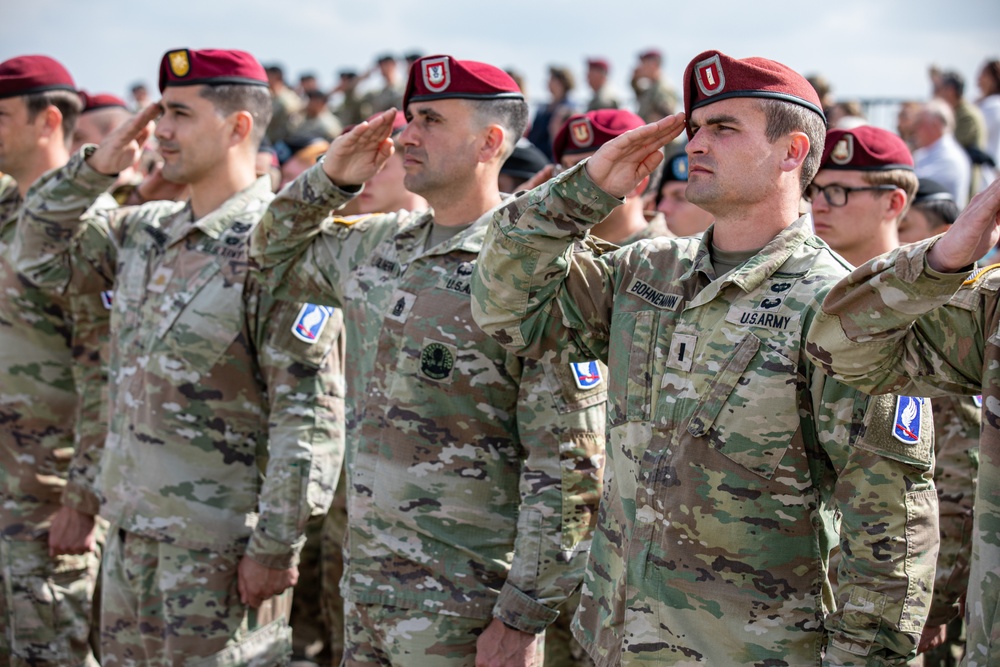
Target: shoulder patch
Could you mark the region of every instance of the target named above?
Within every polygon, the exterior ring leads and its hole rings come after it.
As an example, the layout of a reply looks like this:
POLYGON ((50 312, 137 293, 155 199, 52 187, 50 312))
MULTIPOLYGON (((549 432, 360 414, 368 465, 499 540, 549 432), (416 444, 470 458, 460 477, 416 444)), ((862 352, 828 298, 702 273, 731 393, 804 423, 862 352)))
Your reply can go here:
POLYGON ((976 407, 981 409, 983 406, 983 399, 982 395, 977 395, 972 397, 973 402, 975 406, 976 407))
POLYGON ((301 308, 291 328, 291 333, 298 339, 308 344, 315 344, 319 339, 324 327, 335 309, 331 307, 305 303, 301 308))
POLYGON ((581 362, 571 362, 570 366, 573 372, 573 377, 577 387, 581 390, 585 390, 592 389, 599 386, 603 380, 600 367, 596 360, 581 362))
POLYGON ((113 294, 114 294, 112 290, 105 290, 100 293, 102 303, 105 309, 111 310, 113 306, 113 294))
POLYGON ((923 407, 923 400, 919 398, 897 395, 893 429, 893 437, 906 444, 915 444, 921 439, 921 415, 923 407))

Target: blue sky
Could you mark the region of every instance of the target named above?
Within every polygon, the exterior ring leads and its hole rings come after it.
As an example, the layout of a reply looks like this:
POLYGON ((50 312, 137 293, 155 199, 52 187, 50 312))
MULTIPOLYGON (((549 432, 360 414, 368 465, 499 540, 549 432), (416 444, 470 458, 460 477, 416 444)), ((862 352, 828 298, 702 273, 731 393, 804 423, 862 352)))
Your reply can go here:
POLYGON ((976 97, 975 76, 985 57, 1000 57, 1000 3, 995 0, 840 0, 824 3, 790 2, 786 0, 713 0, 689 3, 618 0, 502 0, 498 3, 446 0, 403 2, 396 0, 174 0, 167 2, 108 0, 0 0, 0 60, 26 53, 46 53, 64 62, 82 88, 123 94, 130 82, 144 80, 155 88, 158 60, 166 50, 181 47, 241 48, 252 52, 263 62, 280 62, 294 78, 303 70, 316 70, 323 85, 331 85, 337 68, 369 66, 377 53, 417 50, 485 61, 524 72, 536 100, 543 95, 547 64, 565 64, 581 75, 586 55, 603 55, 612 61, 612 78, 620 93, 628 93, 628 77, 637 52, 653 45, 667 52, 667 73, 676 85, 688 60, 705 49, 719 49, 735 57, 756 55, 776 59, 804 73, 821 72, 832 82, 836 97, 925 98, 929 92, 926 70, 931 63, 964 73, 970 86, 967 94, 976 97))

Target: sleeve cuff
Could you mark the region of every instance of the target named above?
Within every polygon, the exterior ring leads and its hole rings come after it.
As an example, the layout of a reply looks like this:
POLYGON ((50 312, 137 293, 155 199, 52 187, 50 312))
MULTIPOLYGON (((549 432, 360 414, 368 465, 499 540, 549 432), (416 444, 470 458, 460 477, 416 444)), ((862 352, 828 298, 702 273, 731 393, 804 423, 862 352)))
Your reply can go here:
POLYGON ((539 634, 558 617, 559 612, 548 607, 538 602, 509 583, 505 583, 501 590, 492 615, 508 627, 532 634, 539 634))
POLYGON ((73 509, 81 513, 96 516, 99 514, 100 506, 100 501, 97 495, 91 490, 87 488, 70 482, 63 490, 62 499, 62 505, 73 509))
POLYGON ((246 555, 256 562, 269 568, 276 569, 286 569, 297 566, 300 553, 305 541, 304 536, 291 545, 273 539, 263 534, 260 530, 256 530, 251 537, 246 550, 246 555))
POLYGON ((363 189, 363 185, 352 188, 342 188, 333 183, 322 167, 322 163, 318 163, 306 171, 307 192, 312 193, 324 204, 333 209, 339 208, 357 196, 363 189))

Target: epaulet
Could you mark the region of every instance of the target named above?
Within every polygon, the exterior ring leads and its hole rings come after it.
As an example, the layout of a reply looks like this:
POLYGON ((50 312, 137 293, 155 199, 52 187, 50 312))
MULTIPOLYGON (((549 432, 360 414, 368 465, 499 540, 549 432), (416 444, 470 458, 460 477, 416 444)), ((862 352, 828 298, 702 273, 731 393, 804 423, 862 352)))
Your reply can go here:
POLYGON ((963 282, 963 286, 967 286, 977 282, 990 271, 1000 268, 1000 263, 996 263, 985 267, 975 272, 967 279, 963 282))
POLYGON ((376 214, 356 214, 358 215, 340 216, 332 216, 332 223, 343 226, 348 227, 352 226, 359 222, 374 216, 376 214))

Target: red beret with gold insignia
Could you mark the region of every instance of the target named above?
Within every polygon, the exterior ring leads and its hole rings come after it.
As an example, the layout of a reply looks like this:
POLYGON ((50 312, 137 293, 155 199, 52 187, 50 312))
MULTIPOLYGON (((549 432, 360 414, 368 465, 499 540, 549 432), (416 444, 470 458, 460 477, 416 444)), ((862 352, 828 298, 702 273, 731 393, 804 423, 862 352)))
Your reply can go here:
POLYGON ((127 103, 121 98, 109 93, 104 93, 90 94, 80 89, 78 93, 83 103, 83 113, 106 108, 111 108, 116 107, 127 108, 127 103))
POLYGON ((167 52, 161 60, 159 82, 159 89, 161 93, 169 86, 238 84, 268 86, 266 73, 262 65, 249 53, 237 50, 207 49, 202 50, 176 49, 167 52))
POLYGON ((411 65, 407 84, 404 95, 403 104, 404 111, 411 102, 453 98, 489 100, 496 99, 523 99, 523 94, 514 79, 501 69, 488 64, 474 61, 458 60, 446 55, 436 55, 420 58, 411 65))
POLYGON ((829 130, 820 169, 875 171, 902 169, 914 170, 914 163, 911 153, 903 140, 892 132, 872 126, 860 126, 849 130, 839 129, 829 130))
POLYGON ((601 109, 571 116, 557 133, 553 143, 553 155, 556 162, 560 162, 563 155, 593 152, 612 139, 630 130, 640 127, 645 124, 641 117, 630 111, 622 109, 601 109))
POLYGON ((814 89, 803 76, 781 63, 758 57, 736 59, 711 49, 695 56, 686 68, 684 75, 684 92, 685 114, 688 120, 688 136, 692 136, 690 125, 691 112, 696 109, 729 98, 754 98, 775 99, 799 105, 816 113, 825 120, 820 100, 814 89))
POLYGON ((76 86, 69 72, 57 61, 47 56, 39 55, 26 55, 13 58, 0 63, 0 98, 4 98, 58 90, 76 91, 76 86))

